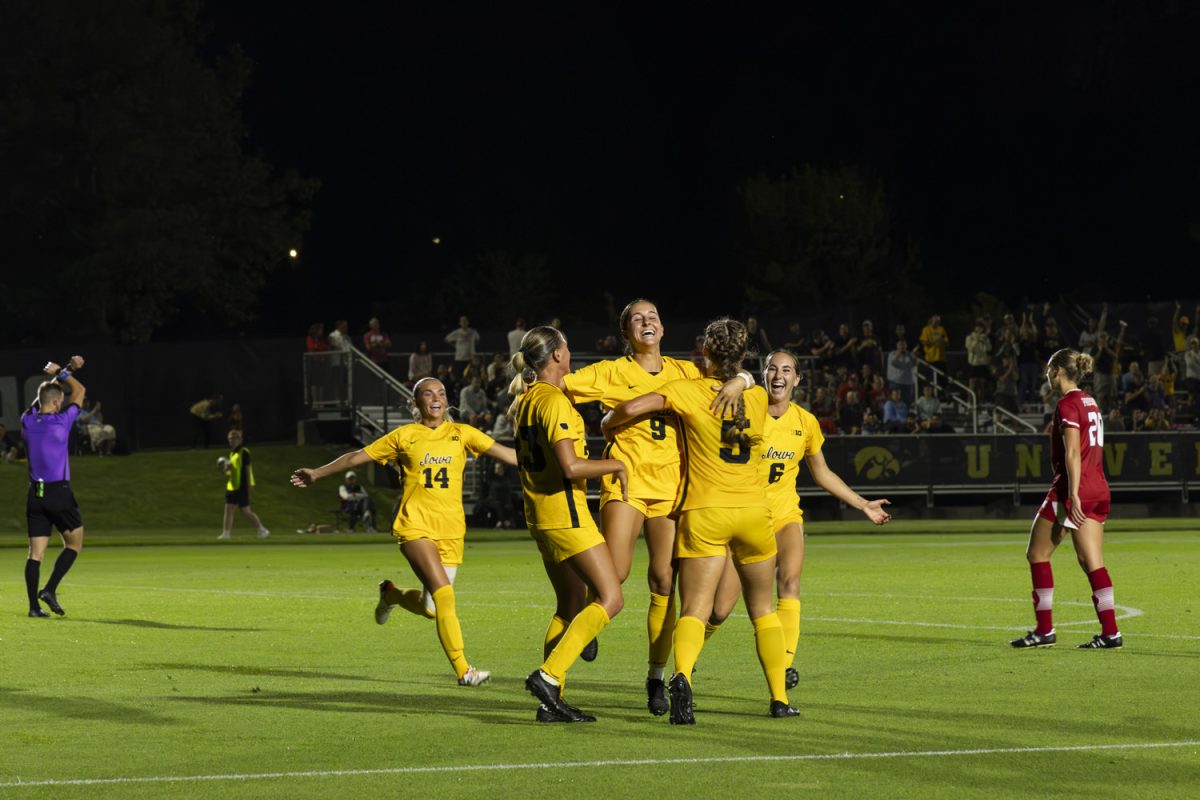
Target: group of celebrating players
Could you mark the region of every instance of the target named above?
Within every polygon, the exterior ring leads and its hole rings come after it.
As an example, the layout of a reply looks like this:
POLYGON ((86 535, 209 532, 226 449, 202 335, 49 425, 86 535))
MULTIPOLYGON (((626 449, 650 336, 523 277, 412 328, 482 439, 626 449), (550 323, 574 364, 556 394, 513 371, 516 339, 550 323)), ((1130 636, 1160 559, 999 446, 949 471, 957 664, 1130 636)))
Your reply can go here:
MULTIPOLYGON (((624 605, 621 585, 630 574, 635 543, 641 533, 649 551, 647 708, 656 717, 670 712, 671 724, 693 724, 692 673, 701 650, 743 594, 770 697, 770 717, 798 716, 786 693, 800 680, 793 665, 800 632, 799 582, 804 558, 803 516, 795 486, 802 459, 818 485, 880 526, 890 521, 886 499, 868 501, 852 490, 824 463, 822 433, 814 416, 790 400, 800 378, 796 356, 778 349, 766 357, 762 387, 742 367, 748 339, 745 326, 727 317, 710 322, 704 331, 704 367, 662 355, 663 324, 655 304, 638 298, 619 317, 627 354, 573 371, 567 339, 558 329, 544 325, 528 331, 511 363, 515 450, 451 418, 444 385, 432 377, 413 386, 415 421, 319 468, 297 468, 290 480, 299 487, 370 461, 399 465, 404 489, 392 530, 422 589, 400 590, 389 580, 382 581, 374 618, 382 625, 395 607, 435 620, 438 638, 461 686, 480 686, 491 674, 469 664, 455 606, 454 579, 464 553, 462 478, 468 452, 519 468, 527 523, 555 596, 556 608, 544 635, 543 663, 526 678, 526 687, 539 703, 534 719, 545 723, 594 721, 595 717, 564 701, 568 670, 580 658, 595 659, 598 635, 624 605), (609 409, 601 425, 607 442, 601 459, 588 458, 584 422, 574 404, 592 401, 609 409), (600 478, 600 528, 587 507, 586 480, 600 478)), ((1051 555, 1068 530, 1089 581, 1102 631, 1081 648, 1120 648, 1111 582, 1103 563, 1102 540, 1110 500, 1102 464, 1103 422, 1097 403, 1077 386, 1091 370, 1090 357, 1064 348, 1049 358, 1047 378, 1060 395, 1051 433, 1054 483, 1032 526, 1028 549, 1037 627, 1011 645, 1031 649, 1053 645, 1051 555)), ((26 570, 31 616, 43 616, 38 597, 62 615, 54 591, 82 545, 82 517, 69 487, 63 429, 84 392, 70 372, 48 364, 49 381, 22 420, 30 450, 29 553, 26 570), (66 548, 47 588, 37 592, 37 571, 53 525, 63 534, 66 548), (73 392, 67 405, 56 380, 65 381, 73 392)))

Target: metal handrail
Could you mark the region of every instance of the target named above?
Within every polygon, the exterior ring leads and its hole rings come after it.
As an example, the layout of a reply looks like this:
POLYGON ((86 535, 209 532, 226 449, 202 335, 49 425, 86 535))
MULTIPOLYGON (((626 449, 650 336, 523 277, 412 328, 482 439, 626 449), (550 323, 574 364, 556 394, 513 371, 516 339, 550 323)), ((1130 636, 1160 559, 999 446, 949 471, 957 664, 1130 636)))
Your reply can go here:
POLYGON ((1039 429, 1020 416, 1000 406, 993 407, 993 423, 996 428, 1001 429, 1008 433, 1017 433, 1017 431, 1006 423, 1001 421, 1000 417, 1007 417, 1024 427, 1033 433, 1038 433, 1039 429))
POLYGON ((935 380, 932 381, 936 389, 938 376, 944 377, 946 385, 955 387, 969 398, 969 403, 957 394, 950 393, 949 398, 969 414, 971 421, 971 433, 978 433, 978 401, 976 393, 968 386, 955 379, 945 372, 919 357, 915 357, 916 366, 914 370, 914 392, 919 394, 920 390, 921 377, 920 368, 923 366, 929 369, 935 376, 935 380))

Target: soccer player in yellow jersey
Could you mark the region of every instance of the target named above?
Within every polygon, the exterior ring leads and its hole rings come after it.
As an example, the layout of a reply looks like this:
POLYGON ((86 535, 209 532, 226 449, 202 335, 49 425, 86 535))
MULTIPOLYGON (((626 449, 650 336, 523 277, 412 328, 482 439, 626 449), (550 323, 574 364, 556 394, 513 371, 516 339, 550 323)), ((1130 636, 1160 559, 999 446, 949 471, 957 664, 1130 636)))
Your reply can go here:
POLYGON ((745 590, 746 604, 754 626, 757 652, 771 693, 770 715, 776 717, 796 716, 798 712, 788 704, 785 686, 786 657, 781 625, 771 600, 777 548, 769 523, 765 490, 757 475, 769 398, 759 386, 741 396, 731 419, 712 414, 709 406, 721 383, 737 374, 747 346, 746 326, 731 319, 717 319, 706 326, 704 342, 705 378, 673 381, 615 408, 602 422, 606 435, 637 419, 664 410, 672 410, 681 418, 683 458, 686 470, 677 505, 680 515, 676 549, 682 610, 674 632, 675 672, 668 684, 671 724, 693 724, 691 673, 704 642, 705 622, 710 616, 728 547, 745 590))
POLYGON ((627 498, 626 466, 618 459, 588 460, 583 419, 564 392, 564 376, 570 372, 570 353, 566 339, 555 327, 539 326, 527 332, 511 362, 516 374, 510 390, 515 399, 509 412, 515 431, 527 526, 541 553, 543 565, 556 594, 556 612, 545 634, 542 666, 527 677, 525 686, 541 703, 536 717, 539 722, 591 722, 596 718, 565 703, 561 695, 568 671, 584 649, 624 606, 620 583, 608 545, 601 536, 586 504, 586 479, 614 475, 623 499, 627 498), (577 606, 581 580, 592 600, 580 611, 577 606))
POLYGON ((469 425, 454 422, 447 416, 448 406, 444 384, 433 377, 418 381, 413 390, 416 422, 399 427, 364 448, 344 454, 327 465, 314 469, 296 469, 290 481, 301 489, 322 478, 371 461, 381 463, 398 462, 403 475, 403 493, 392 532, 424 590, 398 590, 389 579, 380 583, 380 597, 375 613, 376 622, 383 625, 395 605, 422 617, 435 619, 438 637, 461 686, 478 686, 490 679, 490 672, 473 668, 465 657, 463 636, 456 612, 453 582, 462 561, 466 526, 462 502, 462 480, 467 454, 485 455, 515 467, 516 452, 469 425))
MULTIPOLYGON (((627 499, 612 474, 601 479, 601 531, 609 547, 621 582, 626 580, 631 570, 635 541, 643 529, 649 555, 648 580, 650 595, 647 616, 649 651, 646 685, 648 710, 659 716, 668 710, 664 673, 673 635, 676 610, 674 606, 674 563, 675 522, 671 514, 681 478, 677 420, 673 412, 659 411, 617 431, 604 452, 629 466, 627 499)), ((702 376, 695 364, 662 355, 660 347, 665 330, 656 304, 640 298, 629 303, 620 314, 619 325, 627 353, 620 358, 596 362, 564 376, 564 390, 574 404, 599 401, 607 410, 677 379, 696 379, 702 376)), ((735 403, 740 393, 753 384, 753 377, 745 373, 744 381, 735 377, 713 401, 723 409, 735 403)))
MULTIPOLYGON (((805 461, 815 482, 831 495, 861 512, 874 524, 883 525, 892 517, 882 508, 890 502, 885 499, 868 501, 852 490, 827 464, 821 451, 824 439, 816 417, 790 400, 800 380, 797 357, 786 350, 776 350, 768 356, 763 376, 770 402, 764 428, 762 452, 759 457, 759 479, 766 488, 771 525, 778 546, 776 611, 781 623, 787 656, 786 689, 792 689, 798 684, 799 676, 793 665, 800 629, 799 585, 804 556, 803 510, 798 506, 797 481, 801 461, 805 461)), ((741 587, 733 562, 728 560, 706 630, 706 640, 733 610, 741 587)))

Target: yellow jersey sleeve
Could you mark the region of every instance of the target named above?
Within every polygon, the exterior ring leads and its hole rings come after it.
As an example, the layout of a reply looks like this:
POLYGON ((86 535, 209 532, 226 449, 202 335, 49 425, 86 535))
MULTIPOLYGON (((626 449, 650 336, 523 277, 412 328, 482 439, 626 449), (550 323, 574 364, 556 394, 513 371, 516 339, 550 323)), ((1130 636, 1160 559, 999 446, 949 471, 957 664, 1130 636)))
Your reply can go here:
POLYGON ((799 417, 801 428, 804 432, 805 446, 804 452, 806 456, 815 454, 821 451, 825 438, 817 418, 809 411, 799 406, 793 404, 792 408, 799 417))
POLYGON ((598 401, 603 402, 612 395, 612 377, 614 361, 606 360, 593 363, 564 376, 565 389, 572 402, 579 404, 598 401))
POLYGON ((672 381, 655 390, 664 397, 666 408, 676 413, 681 420, 685 477, 679 495, 679 511, 710 507, 744 507, 765 505, 765 493, 758 474, 768 400, 765 390, 756 386, 742 394, 749 427, 744 431, 751 439, 751 444, 726 444, 722 439, 723 431, 732 426, 732 420, 718 418, 710 412, 709 406, 722 384, 715 379, 701 378, 672 381))
POLYGON ((538 530, 582 527, 581 519, 591 523, 586 501, 586 484, 585 480, 569 481, 563 472, 554 451, 555 442, 572 439, 575 456, 587 459, 586 434, 583 420, 563 392, 554 386, 540 382, 534 384, 524 395, 518 408, 516 438, 519 472, 521 477, 527 525, 532 529, 538 530))
POLYGON ((495 440, 487 434, 480 430, 472 426, 464 424, 459 425, 463 439, 462 440, 464 445, 468 451, 477 456, 483 455, 495 444, 495 440))

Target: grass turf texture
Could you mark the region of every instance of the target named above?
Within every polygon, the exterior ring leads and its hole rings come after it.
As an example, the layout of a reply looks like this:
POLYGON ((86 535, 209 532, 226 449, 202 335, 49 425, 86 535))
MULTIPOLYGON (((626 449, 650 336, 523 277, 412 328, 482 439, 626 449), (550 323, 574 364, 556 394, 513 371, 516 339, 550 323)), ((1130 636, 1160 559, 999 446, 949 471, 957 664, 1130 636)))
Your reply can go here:
MULTIPOLYGON (((1056 557, 1058 648, 1013 652, 1006 642, 1032 624, 1021 524, 900 522, 891 535, 861 535, 853 525, 812 525, 802 592, 801 685, 790 694, 803 717, 772 721, 747 619, 735 616, 702 652, 696 681, 697 727, 679 730, 644 711, 644 551, 639 549, 624 611, 603 635, 599 660, 573 668, 567 697, 601 719, 593 725, 536 725, 522 678, 537 665, 551 598, 531 541, 473 531, 456 589, 470 659, 494 675, 492 683, 476 689, 456 687, 430 622, 396 610, 387 626, 375 626, 371 613, 380 577, 415 585, 400 555, 385 537, 280 536, 260 545, 244 525, 242 547, 212 541, 221 488, 212 489, 215 451, 75 460, 76 483, 92 543, 182 542, 173 546, 88 547, 58 593, 68 617, 34 621, 24 616, 22 534, 4 536, 9 565, 0 578, 0 703, 0 797, 355 797, 379 790, 404 796, 522 798, 572 791, 603 797, 748 796, 784 793, 830 797, 1194 797, 1200 778, 1200 747, 977 753, 971 751, 1197 741, 1199 629, 1193 614, 1200 535, 1191 521, 1114 521, 1106 548, 1128 646, 1120 652, 1075 651, 1097 629, 1085 580, 1066 544, 1056 557), (216 775, 214 780, 17 787, 15 782, 216 775), (175 524, 153 524, 165 495, 175 524), (106 492, 136 490, 146 498, 106 498, 106 492)), ((292 530, 333 506, 327 497, 273 485, 292 465, 324 463, 333 452, 256 447, 260 488, 253 503, 273 530, 292 530)), ((4 530, 24 503, 5 469, 4 530)))

